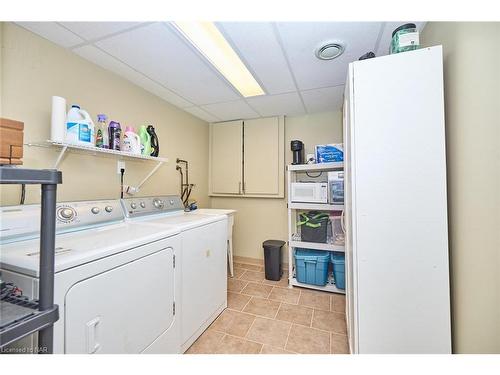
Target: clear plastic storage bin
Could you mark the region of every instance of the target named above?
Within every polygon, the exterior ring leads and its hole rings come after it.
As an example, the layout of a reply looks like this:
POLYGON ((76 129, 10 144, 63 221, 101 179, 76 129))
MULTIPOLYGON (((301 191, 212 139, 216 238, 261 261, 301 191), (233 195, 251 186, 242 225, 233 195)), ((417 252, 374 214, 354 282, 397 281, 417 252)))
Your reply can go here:
POLYGON ((334 245, 338 245, 341 246, 345 244, 345 235, 343 230, 341 220, 342 222, 342 217, 340 216, 330 216, 330 221, 332 224, 332 236, 331 241, 334 245))

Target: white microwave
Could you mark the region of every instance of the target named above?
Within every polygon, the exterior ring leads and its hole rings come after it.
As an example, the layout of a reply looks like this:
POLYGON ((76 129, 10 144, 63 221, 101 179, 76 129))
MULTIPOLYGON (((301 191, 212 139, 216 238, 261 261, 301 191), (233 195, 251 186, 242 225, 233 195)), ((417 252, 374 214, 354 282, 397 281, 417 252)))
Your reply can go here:
POLYGON ((328 203, 328 183, 300 182, 293 182, 291 185, 291 202, 316 203, 328 203))

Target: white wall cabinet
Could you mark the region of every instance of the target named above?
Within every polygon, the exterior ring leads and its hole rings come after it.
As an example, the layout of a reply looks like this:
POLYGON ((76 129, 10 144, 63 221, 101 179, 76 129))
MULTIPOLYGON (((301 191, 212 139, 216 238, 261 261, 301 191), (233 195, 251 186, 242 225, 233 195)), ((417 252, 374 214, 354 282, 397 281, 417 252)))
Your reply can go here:
POLYGON ((209 162, 210 178, 210 196, 228 196, 249 197, 284 198, 284 117, 271 117, 247 120, 242 120, 210 124, 210 158, 209 162))
POLYGON ((365 354, 386 354, 451 353, 450 294, 448 252, 445 137, 444 114, 442 48, 438 46, 414 51, 350 63, 345 93, 344 114, 345 225, 346 229, 346 305, 351 352, 365 354))
POLYGON ((243 175, 242 167, 243 159, 243 121, 239 120, 220 123, 210 124, 210 158, 209 162, 210 176, 210 194, 239 195, 242 193, 243 175))

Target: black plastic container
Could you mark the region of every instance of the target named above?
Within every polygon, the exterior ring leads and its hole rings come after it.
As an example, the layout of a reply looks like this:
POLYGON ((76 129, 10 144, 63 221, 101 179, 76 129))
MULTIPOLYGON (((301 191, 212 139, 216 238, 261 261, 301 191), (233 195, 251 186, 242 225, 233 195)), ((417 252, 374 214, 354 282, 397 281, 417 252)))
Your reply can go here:
POLYGON ((265 278, 268 280, 279 281, 282 275, 281 254, 281 250, 285 242, 278 240, 267 240, 263 242, 264 253, 265 267, 265 278))
POLYGON ((300 213, 300 220, 297 225, 300 227, 301 237, 301 241, 306 242, 322 243, 326 243, 327 241, 328 225, 329 227, 330 222, 328 214, 311 211, 309 213, 300 213))

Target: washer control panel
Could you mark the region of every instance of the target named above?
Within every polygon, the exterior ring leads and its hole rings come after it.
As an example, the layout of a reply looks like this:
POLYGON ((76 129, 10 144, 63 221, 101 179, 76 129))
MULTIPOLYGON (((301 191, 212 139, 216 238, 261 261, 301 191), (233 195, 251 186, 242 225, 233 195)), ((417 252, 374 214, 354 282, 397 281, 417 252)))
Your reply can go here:
POLYGON ((112 221, 124 220, 124 216, 120 208, 119 201, 117 200, 104 200, 100 201, 66 202, 57 204, 56 211, 56 216, 57 226, 66 228, 74 226, 91 225, 112 221))
POLYGON ((180 211, 184 210, 183 204, 179 196, 162 196, 134 198, 129 198, 121 199, 121 204, 124 212, 127 217, 137 217, 161 213, 180 211))
MULTIPOLYGON (((124 215, 119 200, 102 200, 97 201, 61 202, 56 204, 56 230, 59 232, 70 231, 82 226, 91 226, 99 224, 112 223, 124 220, 124 215)), ((0 207, 0 243, 6 243, 21 239, 38 238, 40 231, 40 222, 41 208, 40 204, 12 206, 0 207)))

